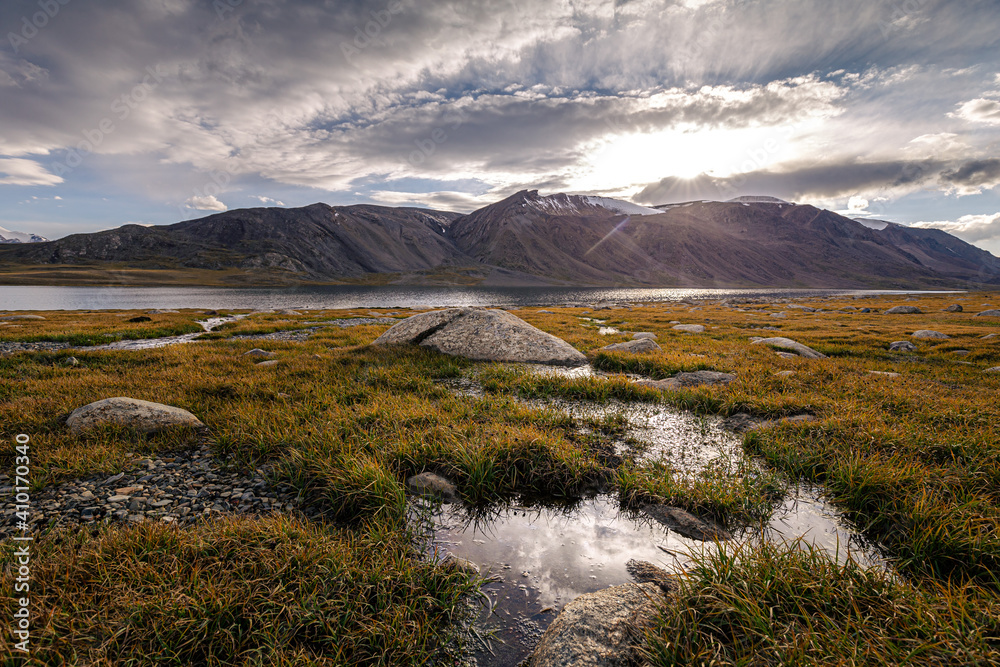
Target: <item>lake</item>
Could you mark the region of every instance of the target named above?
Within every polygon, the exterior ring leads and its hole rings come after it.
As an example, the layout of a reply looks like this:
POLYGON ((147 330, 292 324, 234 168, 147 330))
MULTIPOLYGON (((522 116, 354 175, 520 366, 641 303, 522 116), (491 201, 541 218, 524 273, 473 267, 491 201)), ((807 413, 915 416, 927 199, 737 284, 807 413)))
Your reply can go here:
POLYGON ((269 309, 292 308, 308 309, 373 308, 398 308, 416 306, 452 307, 464 306, 509 308, 609 301, 622 302, 668 302, 683 299, 768 298, 874 294, 921 293, 916 291, 805 289, 584 288, 568 287, 525 287, 315 286, 268 288, 177 287, 112 287, 0 286, 0 311, 175 308, 224 309, 269 309))

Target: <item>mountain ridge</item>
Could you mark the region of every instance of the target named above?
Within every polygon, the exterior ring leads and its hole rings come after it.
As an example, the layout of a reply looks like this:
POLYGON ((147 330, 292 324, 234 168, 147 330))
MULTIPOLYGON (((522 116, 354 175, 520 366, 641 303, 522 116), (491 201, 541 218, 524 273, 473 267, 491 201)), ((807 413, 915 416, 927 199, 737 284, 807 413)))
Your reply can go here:
POLYGON ((650 208, 608 198, 559 193, 542 197, 537 190, 524 190, 468 214, 409 207, 389 207, 366 204, 335 206, 319 203, 303 207, 238 209, 164 226, 127 225, 98 233, 72 235, 56 241, 0 246, 0 281, 32 281, 32 276, 59 275, 71 282, 91 271, 114 270, 119 277, 138 271, 194 277, 209 284, 267 284, 334 283, 581 285, 585 286, 915 288, 1000 284, 1000 259, 941 230, 911 228, 891 222, 879 230, 829 211, 765 197, 745 197, 729 202, 698 201, 650 208))

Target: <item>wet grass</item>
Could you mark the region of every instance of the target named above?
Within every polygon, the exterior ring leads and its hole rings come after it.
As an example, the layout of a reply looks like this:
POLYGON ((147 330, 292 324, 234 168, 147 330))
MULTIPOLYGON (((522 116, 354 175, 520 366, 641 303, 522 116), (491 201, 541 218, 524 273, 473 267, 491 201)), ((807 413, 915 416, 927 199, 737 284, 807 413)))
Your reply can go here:
POLYGON ((0 342, 61 342, 76 346, 100 345, 123 340, 133 340, 166 337, 198 332, 204 330, 195 321, 206 318, 201 311, 188 311, 181 313, 148 314, 144 311, 58 311, 45 313, 45 320, 16 320, 0 321, 0 342), (149 321, 135 322, 127 321, 136 318, 148 318, 149 321))
MULTIPOLYGON (((458 598, 469 590, 469 581, 416 559, 406 535, 404 480, 426 470, 451 478, 466 501, 480 505, 522 494, 567 499, 598 488, 616 493, 627 507, 651 501, 668 502, 730 525, 764 519, 782 492, 781 474, 822 483, 858 526, 888 549, 907 584, 836 566, 817 553, 767 551, 709 558, 688 580, 675 614, 664 612, 650 649, 655 662, 746 664, 900 664, 908 654, 915 661, 970 664, 995 652, 1000 562, 1000 375, 982 372, 1000 364, 1000 341, 980 337, 1000 330, 1000 322, 940 310, 956 297, 927 296, 916 301, 926 316, 786 311, 786 318, 768 317, 780 308, 670 305, 585 313, 580 309, 523 310, 515 314, 582 349, 608 377, 566 377, 446 357, 421 349, 368 347, 387 325, 322 328, 304 342, 238 340, 231 334, 305 328, 307 320, 370 316, 369 310, 253 315, 201 343, 140 351, 72 351, 80 365, 67 366, 68 351, 0 355, 0 439, 31 434, 33 489, 74 477, 116 473, 148 455, 186 447, 198 436, 242 467, 272 462, 276 479, 293 485, 326 523, 276 518, 215 521, 184 529, 147 525, 55 534, 37 542, 40 663, 141 664, 148 655, 165 664, 420 664, 452 644, 458 598), (750 432, 743 446, 767 465, 733 456, 691 476, 658 459, 637 463, 612 453, 628 426, 621 414, 580 421, 524 401, 551 398, 573 401, 663 403, 707 415, 748 414, 760 420, 809 413, 818 421, 750 432), (207 437, 188 432, 147 436, 111 427, 72 436, 62 422, 71 409, 110 396, 127 396, 188 408, 210 427, 207 437), (624 373, 657 378, 706 368, 735 374, 733 384, 663 392, 635 385, 624 373), (599 351, 630 334, 602 336, 588 317, 597 315, 620 330, 655 332, 664 350, 640 356, 599 351), (767 347, 750 345, 748 335, 789 337, 829 354, 828 360, 780 359, 767 347), (916 353, 888 353, 888 343, 925 328, 947 332, 950 341, 917 341, 916 353), (440 382, 473 377, 484 387, 482 396, 457 395, 440 382), (275 352, 278 365, 263 368, 242 354, 255 346, 275 352), (707 325, 704 335, 673 332, 671 321, 707 325), (897 378, 869 374, 874 370, 900 373, 897 378)), ((0 328, 1 340, 56 340, 58 336, 144 336, 160 328, 195 326, 201 312, 155 315, 150 323, 125 324, 134 313, 45 313, 46 321, 17 321, 0 328)), ((807 301, 830 310, 847 305, 885 308, 903 299, 807 301)), ((12 469, 11 449, 3 448, 0 472, 12 469)), ((979 293, 964 304, 999 300, 979 293)))
POLYGON ((696 560, 695 567, 680 579, 680 591, 662 609, 648 633, 647 660, 651 665, 853 665, 983 665, 1000 663, 1000 608, 996 598, 976 587, 936 584, 920 587, 894 580, 879 570, 864 569, 852 561, 838 566, 820 551, 808 545, 777 546, 765 544, 753 550, 731 548, 707 551, 696 560))

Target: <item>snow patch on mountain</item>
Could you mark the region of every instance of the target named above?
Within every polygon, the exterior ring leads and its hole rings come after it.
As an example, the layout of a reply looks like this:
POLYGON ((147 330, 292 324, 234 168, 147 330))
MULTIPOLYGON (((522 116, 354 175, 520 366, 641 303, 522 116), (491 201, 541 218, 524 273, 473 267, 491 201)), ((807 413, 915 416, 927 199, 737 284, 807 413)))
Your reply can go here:
POLYGON ((559 193, 547 196, 538 196, 536 191, 530 191, 526 197, 524 206, 528 206, 547 213, 560 214, 577 214, 594 212, 600 209, 626 215, 656 215, 663 212, 660 210, 635 204, 627 201, 605 197, 559 193))
POLYGON ((880 220, 859 218, 854 218, 855 221, 866 227, 879 231, 883 230, 891 224, 890 222, 880 220))
POLYGON ((46 242, 50 240, 36 234, 8 230, 0 226, 0 243, 33 243, 46 242))

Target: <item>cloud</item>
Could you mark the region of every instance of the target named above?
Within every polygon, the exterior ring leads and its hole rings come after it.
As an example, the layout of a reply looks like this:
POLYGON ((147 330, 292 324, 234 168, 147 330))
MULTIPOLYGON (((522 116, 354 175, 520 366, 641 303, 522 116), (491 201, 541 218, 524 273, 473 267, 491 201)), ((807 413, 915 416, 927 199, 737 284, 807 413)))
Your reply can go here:
POLYGON ((63 182, 63 178, 49 172, 40 164, 32 160, 20 158, 0 158, 0 185, 29 186, 50 186, 59 184, 63 182))
MULTIPOLYGON (((1000 213, 977 215, 964 215, 953 221, 924 221, 912 223, 912 227, 931 228, 943 230, 971 243, 994 248, 1000 248, 1000 213)), ((996 250, 992 251, 996 254, 996 250)))
POLYGON ((977 98, 960 104, 957 111, 949 114, 949 116, 962 119, 976 123, 982 123, 990 125, 1000 125, 1000 100, 983 98, 977 98))
POLYGON ((185 201, 185 206, 192 209, 210 211, 225 211, 229 208, 214 196, 208 195, 206 196, 194 196, 185 201))
POLYGON ((271 203, 277 206, 282 207, 286 205, 281 201, 264 196, 257 195, 252 197, 266 204, 271 203))
POLYGON ((1000 159, 996 158, 969 161, 953 169, 945 171, 940 175, 943 181, 954 186, 955 191, 961 194, 979 194, 984 188, 989 189, 1000 185, 1000 159))

